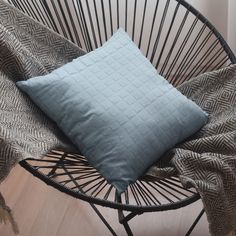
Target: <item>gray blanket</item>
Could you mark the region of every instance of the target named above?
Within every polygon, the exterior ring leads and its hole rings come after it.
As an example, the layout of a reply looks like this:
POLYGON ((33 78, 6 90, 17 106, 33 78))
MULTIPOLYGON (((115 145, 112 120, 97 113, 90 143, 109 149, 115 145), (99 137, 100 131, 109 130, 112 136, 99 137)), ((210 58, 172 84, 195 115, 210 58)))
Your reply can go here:
POLYGON ((178 89, 184 94, 199 105, 210 115, 208 123, 197 133, 188 140, 168 153, 168 158, 171 159, 170 164, 165 162, 164 160, 151 168, 148 174, 159 176, 168 176, 176 173, 181 177, 182 183, 185 187, 195 187, 200 194, 206 211, 209 224, 210 231, 212 235, 222 236, 226 235, 231 231, 236 228, 236 65, 231 66, 217 71, 203 74, 179 86, 178 89))
MULTIPOLYGON (((16 80, 24 80, 34 76, 47 73, 84 53, 81 49, 39 24, 35 22, 7 4, 0 0, 0 123, 0 180, 4 179, 15 164, 26 157, 40 158, 51 149, 57 148, 73 150, 71 144, 62 134, 55 124, 51 121, 23 94, 15 87, 16 80)), ((199 105, 210 114, 209 123, 199 132, 184 143, 172 151, 172 158, 168 168, 162 168, 158 165, 151 168, 149 174, 162 175, 168 175, 177 172, 181 177, 183 183, 186 187, 193 186, 199 191, 207 214, 211 233, 215 235, 224 236, 236 227, 236 65, 222 70, 202 75, 180 86, 179 90, 199 105)))
POLYGON ((31 100, 17 89, 15 82, 19 80, 25 80, 34 76, 45 74, 62 65, 85 53, 73 44, 37 23, 9 5, 0 0, 0 95, 0 179, 2 179, 8 174, 11 167, 20 160, 24 158, 31 157, 39 158, 51 149, 68 146, 68 142, 58 129, 55 124, 48 119, 31 101, 31 100))

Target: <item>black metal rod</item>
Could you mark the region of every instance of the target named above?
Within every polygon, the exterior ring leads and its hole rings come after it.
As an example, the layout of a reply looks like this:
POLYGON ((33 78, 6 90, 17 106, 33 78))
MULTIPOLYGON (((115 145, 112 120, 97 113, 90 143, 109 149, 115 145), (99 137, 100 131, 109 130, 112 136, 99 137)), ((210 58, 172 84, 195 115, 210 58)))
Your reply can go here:
POLYGON ((193 194, 197 193, 196 192, 195 190, 195 192, 189 189, 184 188, 180 183, 179 181, 175 181, 178 182, 180 185, 177 184, 172 182, 173 181, 169 181, 166 177, 166 179, 162 180, 162 183, 164 180, 165 183, 169 183, 169 184, 174 186, 180 189, 185 191, 186 192, 193 194))
POLYGON ((107 191, 104 196, 104 199, 107 200, 113 188, 113 187, 111 184, 109 188, 107 191))
POLYGON ((57 30, 54 24, 53 25, 53 21, 49 14, 49 13, 46 7, 45 6, 44 2, 46 1, 44 0, 39 0, 41 6, 43 10, 42 12, 41 10, 42 14, 45 14, 45 18, 47 19, 47 23, 48 27, 53 29, 53 30, 57 32, 57 30))
MULTIPOLYGON (((75 25, 74 18, 73 19, 72 14, 70 8, 70 7, 67 0, 64 0, 64 3, 66 7, 68 16, 69 16, 70 21, 73 31, 74 35, 75 35, 76 42, 81 48, 82 46, 79 35, 78 36, 78 31, 75 25)), ((73 3, 74 5, 74 0, 73 3)))
POLYGON ((45 22, 45 26, 46 24, 49 28, 53 28, 53 27, 51 23, 49 15, 48 15, 46 10, 45 12, 44 3, 43 5, 42 0, 38 1, 32 3, 37 7, 35 8, 39 10, 38 11, 39 16, 43 18, 45 22))
POLYGON ((202 15, 201 13, 188 3, 184 0, 175 0, 179 2, 180 2, 183 6, 190 10, 200 21, 207 25, 207 26, 215 35, 219 40, 221 45, 227 53, 228 56, 231 61, 235 64, 236 62, 236 58, 234 54, 229 46, 226 42, 224 38, 222 36, 217 30, 210 22, 207 18, 202 15))
POLYGON ((149 189, 140 181, 141 184, 144 189, 148 192, 149 196, 149 197, 154 204, 157 205, 157 204, 160 205, 161 203, 149 189))
POLYGON ((135 183, 134 185, 133 185, 139 195, 145 204, 146 205, 150 205, 150 202, 146 196, 145 191, 141 191, 141 190, 136 182, 135 183))
POLYGON ((106 220, 104 217, 95 205, 91 203, 88 204, 93 208, 93 209, 105 225, 111 233, 113 236, 117 236, 117 235, 113 229, 110 225, 106 220))
MULTIPOLYGON (((157 0, 155 7, 154 14, 152 20, 151 28, 149 37, 147 49, 146 53, 146 57, 148 57, 149 52, 151 43, 151 41, 153 34, 154 26, 156 18, 158 8, 159 4, 159 0, 157 0)), ((151 60, 150 60, 151 62, 153 61, 151 60)))
POLYGON ((186 66, 187 64, 188 66, 189 59, 191 55, 194 51, 194 50, 196 47, 197 43, 198 43, 200 38, 203 34, 206 28, 206 25, 204 24, 199 31, 197 35, 193 41, 191 45, 188 49, 183 59, 179 65, 175 73, 177 74, 175 75, 179 75, 182 76, 181 72, 183 71, 186 66))
POLYGON ((98 182, 98 183, 91 187, 87 190, 85 191, 88 192, 92 190, 92 192, 90 194, 92 197, 96 191, 99 190, 99 189, 101 186, 102 185, 106 182, 105 181, 103 178, 102 180, 98 182))
POLYGON ((62 32, 64 37, 68 38, 68 36, 63 24, 60 16, 54 1, 51 2, 54 12, 53 16, 54 15, 55 15, 60 27, 60 29, 62 32))
POLYGON ((158 59, 155 66, 157 69, 162 58, 163 53, 166 47, 166 44, 169 38, 170 33, 173 27, 174 23, 179 7, 179 2, 176 7, 172 18, 171 21, 168 31, 163 44, 161 51, 160 51, 158 59))
MULTIPOLYGON (((80 185, 82 189, 86 187, 94 182, 96 182, 96 181, 101 179, 103 177, 99 176, 98 177, 91 180, 83 183, 80 185)), ((94 186, 93 184, 92 188, 94 186)), ((83 191, 86 192, 88 191, 83 191)))
POLYGON ((145 19, 147 4, 147 0, 145 0, 143 14, 142 20, 140 33, 138 46, 140 49, 141 45, 141 44, 143 36, 143 31, 145 19))
POLYGON ((117 30, 120 26, 120 21, 119 8, 119 0, 116 1, 117 5, 116 3, 117 7, 116 5, 117 9, 117 30))
MULTIPOLYGON (((179 73, 182 75, 183 75, 187 74, 190 67, 197 62, 197 59, 201 52, 203 52, 203 49, 204 47, 207 43, 211 37, 212 36, 212 32, 209 32, 206 36, 206 37, 202 39, 200 44, 199 45, 195 50, 191 57, 189 57, 187 64, 186 62, 182 69, 179 73)), ((206 52, 208 51, 204 52, 204 53, 208 53, 206 52)), ((191 74, 191 71, 190 72, 191 74)))
POLYGON ((138 215, 136 212, 133 212, 129 213, 129 214, 125 216, 123 214, 123 216, 120 220, 119 219, 120 223, 127 222, 134 218, 134 217, 138 215))
POLYGON ((88 27, 86 19, 85 20, 84 8, 81 1, 79 0, 77 0, 77 6, 79 10, 79 13, 81 17, 81 21, 82 23, 83 29, 85 33, 87 45, 87 50, 89 51, 93 50, 92 43, 88 30, 88 27))
POLYGON ((226 55, 225 54, 224 58, 220 59, 222 60, 218 62, 212 69, 213 70, 215 70, 221 68, 228 60, 228 56, 226 55))
POLYGON ((95 46, 96 49, 98 46, 96 36, 94 27, 93 22, 92 16, 90 8, 88 1, 89 0, 84 1, 86 2, 87 10, 90 24, 91 32, 92 30, 93 39, 95 46))
POLYGON ((41 20, 41 21, 44 25, 48 25, 49 26, 47 21, 46 18, 46 14, 44 14, 41 10, 40 6, 37 4, 40 2, 36 1, 32 1, 31 3, 33 4, 34 8, 37 13, 37 14, 41 20))
MULTIPOLYGON (((180 57, 186 48, 185 48, 189 39, 193 32, 194 28, 196 25, 198 21, 198 17, 197 19, 196 17, 192 24, 183 41, 172 62, 167 72, 167 76, 169 79, 169 76, 173 73, 173 69, 174 69, 176 65, 177 67, 177 62, 178 62, 180 57)), ((175 72, 175 77, 174 75, 172 79, 170 79, 171 84, 172 83, 174 83, 177 79, 179 75, 178 75, 176 71, 175 72)))
POLYGON ((98 33, 100 44, 101 46, 102 44, 101 30, 100 27, 99 20, 97 8, 97 3, 96 5, 97 0, 93 0, 94 8, 95 15, 97 27, 98 33))
POLYGON ((134 187, 132 186, 134 185, 130 185, 130 188, 135 200, 137 204, 137 205, 141 205, 141 202, 139 198, 138 199, 138 195, 134 187))
POLYGON ((185 14, 178 30, 171 46, 166 58, 160 71, 160 75, 161 73, 167 80, 168 78, 169 77, 165 77, 167 76, 163 74, 165 73, 164 72, 169 62, 170 58, 172 54, 176 44, 180 36, 187 19, 188 15, 189 15, 189 11, 187 10, 185 14))
MULTIPOLYGON (((67 18, 65 14, 65 12, 63 8, 60 0, 58 1, 58 5, 62 15, 63 21, 66 27, 67 31, 69 35, 69 36, 68 40, 69 38, 74 44, 75 42, 75 41, 70 28, 67 18)), ((63 0, 66 1, 68 0, 63 0)))
POLYGON ((153 48, 152 54, 150 59, 151 61, 152 62, 153 62, 155 54, 157 51, 157 49, 159 42, 162 32, 162 31, 166 18, 169 6, 170 0, 167 0, 165 5, 164 12, 163 12, 160 24, 157 35, 153 48))
POLYGON ((101 0, 101 5, 102 15, 104 30, 105 34, 105 38, 106 42, 108 38, 107 36, 107 33, 106 20, 104 7, 104 3, 103 0, 101 0))
POLYGON ((109 0, 109 11, 110 21, 110 25, 111 35, 113 35, 113 20, 112 11, 111 0, 109 0))
POLYGON ((97 197, 100 192, 101 194, 102 189, 103 191, 107 185, 106 180, 105 182, 104 180, 103 185, 100 186, 100 190, 99 188, 96 194, 92 193, 91 195, 94 197, 97 197))
MULTIPOLYGON (((88 38, 87 32, 84 25, 84 21, 82 17, 81 16, 80 11, 80 7, 77 3, 77 7, 76 8, 75 1, 72 1, 73 7, 75 14, 75 16, 79 25, 80 30, 83 41, 85 45, 85 47, 87 51, 91 50, 88 38)), ((81 48, 82 46, 82 41, 80 41, 81 43, 81 48)))
POLYGON ((188 231, 185 236, 189 236, 197 224, 204 213, 205 211, 203 208, 193 223, 188 231))
POLYGON ((118 210, 118 214, 119 222, 123 225, 128 236, 133 236, 133 234, 131 228, 130 228, 128 223, 125 219, 125 218, 124 214, 122 210, 118 210))
POLYGON ((127 33, 127 23, 128 19, 127 21, 128 15, 128 0, 126 0, 125 3, 125 30, 127 33))
POLYGON ((129 204, 129 195, 128 188, 125 192, 124 196, 125 198, 125 203, 128 204, 129 204))
POLYGON ((54 20, 53 14, 52 14, 50 9, 46 0, 41 0, 42 2, 42 4, 47 13, 47 14, 49 17, 49 18, 54 30, 58 33, 59 33, 58 27, 57 26, 54 20))
POLYGON ((26 0, 22 0, 20 1, 25 10, 26 13, 30 16, 34 18, 38 21, 40 21, 37 15, 32 8, 29 3, 29 2, 24 1, 26 0))
POLYGON ((156 182, 148 182, 149 185, 153 187, 151 188, 154 188, 159 194, 165 198, 168 202, 173 203, 173 200, 171 199, 158 189, 157 188, 157 187, 161 188, 160 187, 156 182))
MULTIPOLYGON (((183 192, 182 192, 175 187, 172 186, 168 184, 161 180, 160 179, 159 183, 168 188, 174 191, 174 192, 179 194, 185 197, 188 197, 188 195, 183 192)), ((181 198, 174 194, 170 194, 179 200, 181 200, 181 198)))
POLYGON ((21 5, 21 4, 18 3, 18 0, 12 0, 12 2, 14 5, 16 7, 22 11, 23 12, 25 12, 21 5))
POLYGON ((133 21, 132 34, 132 39, 134 42, 135 29, 136 23, 136 19, 137 5, 137 0, 134 1, 133 17, 133 21))
POLYGON ((206 66, 205 61, 208 61, 208 58, 219 43, 218 40, 215 40, 206 52, 202 56, 195 65, 192 69, 192 71, 187 74, 185 78, 192 77, 197 71, 198 70, 202 68, 204 65, 204 67, 206 66))
MULTIPOLYGON (((221 47, 218 51, 217 50, 215 54, 213 54, 213 55, 204 66, 204 67, 199 70, 201 71, 198 71, 198 75, 199 74, 209 70, 214 70, 214 66, 212 65, 217 65, 217 59, 219 62, 220 57, 223 52, 222 48, 221 47)), ((218 66, 215 67, 218 68, 218 66)))

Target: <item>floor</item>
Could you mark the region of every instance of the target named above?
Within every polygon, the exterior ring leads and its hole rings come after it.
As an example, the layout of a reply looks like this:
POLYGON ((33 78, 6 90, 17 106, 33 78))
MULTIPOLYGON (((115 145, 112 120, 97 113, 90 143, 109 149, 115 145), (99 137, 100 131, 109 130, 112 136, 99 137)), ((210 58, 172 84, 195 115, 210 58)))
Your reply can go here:
MULTIPOLYGON (((50 187, 34 177, 19 166, 16 166, 9 176, 0 186, 0 190, 7 201, 8 205, 13 209, 15 218, 20 228, 20 236, 101 236, 107 236, 111 235, 110 233, 87 203, 73 198, 50 187)), ((146 213, 131 220, 130 225, 135 236, 184 236, 189 227, 201 209, 202 205, 200 201, 189 206, 178 210, 159 213, 146 213)), ((119 236, 125 236, 126 234, 122 226, 117 222, 117 211, 100 207, 99 208, 119 236)), ((204 214, 191 236, 209 236, 208 225, 205 214, 204 214)), ((0 227, 0 236, 14 236, 10 226, 1 224, 0 227)))

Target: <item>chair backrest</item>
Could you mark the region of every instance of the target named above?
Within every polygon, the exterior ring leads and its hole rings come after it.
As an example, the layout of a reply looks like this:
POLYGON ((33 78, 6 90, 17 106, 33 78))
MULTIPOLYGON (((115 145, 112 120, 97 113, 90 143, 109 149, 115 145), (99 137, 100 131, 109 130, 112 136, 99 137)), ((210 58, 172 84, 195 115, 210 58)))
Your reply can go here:
POLYGON ((40 0, 36 1, 26 0, 8 0, 8 2, 32 17, 36 20, 41 22, 78 45, 87 51, 90 51, 102 45, 117 29, 121 27, 127 31, 132 39, 161 74, 173 84, 176 85, 197 75, 206 71, 211 71, 231 64, 236 62, 236 58, 223 38, 207 19, 203 16, 195 9, 183 0, 40 0))

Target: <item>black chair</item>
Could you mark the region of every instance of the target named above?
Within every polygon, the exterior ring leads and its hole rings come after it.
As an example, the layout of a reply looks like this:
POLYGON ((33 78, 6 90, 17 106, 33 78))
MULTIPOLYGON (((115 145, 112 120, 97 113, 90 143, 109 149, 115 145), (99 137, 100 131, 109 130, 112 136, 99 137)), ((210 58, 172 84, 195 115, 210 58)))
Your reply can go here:
MULTIPOLYGON (((41 0, 37 1, 21 0, 7 1, 24 12, 70 40, 87 51, 91 51, 101 45, 120 27, 126 30, 144 54, 167 80, 176 86, 201 73, 221 68, 236 62, 236 58, 223 38, 207 19, 184 0, 70 0, 41 0)), ((128 236, 133 234, 127 222, 137 215, 148 212, 172 210, 186 206, 201 198, 195 189, 183 189, 177 174, 167 178, 160 178, 148 175, 144 175, 135 183, 129 186, 127 191, 119 197, 113 186, 109 185, 103 177, 87 162, 86 158, 78 154, 68 153, 53 150, 41 160, 28 159, 20 162, 21 166, 46 183, 65 193, 88 202, 108 228, 112 234, 117 235, 98 210, 96 205, 117 209, 119 221, 125 228, 128 236), (130 212, 125 216, 124 211, 130 212)), ((202 210, 186 234, 189 235, 205 211, 202 210)))

